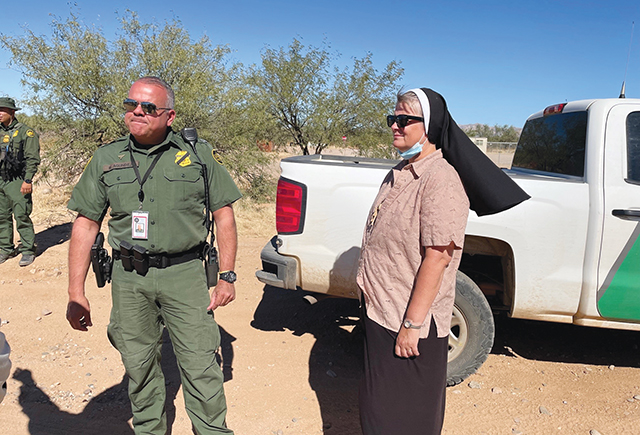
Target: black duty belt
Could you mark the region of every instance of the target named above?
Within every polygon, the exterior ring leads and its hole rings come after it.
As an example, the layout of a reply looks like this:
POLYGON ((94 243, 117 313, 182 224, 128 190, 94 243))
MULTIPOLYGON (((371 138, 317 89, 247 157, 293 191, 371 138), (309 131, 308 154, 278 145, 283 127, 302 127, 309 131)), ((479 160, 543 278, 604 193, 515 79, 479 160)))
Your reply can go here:
MULTIPOLYGON (((181 253, 171 254, 147 254, 148 262, 148 266, 161 269, 180 264, 197 259, 202 259, 202 245, 195 248, 181 253)), ((114 260, 121 260, 121 251, 114 249, 112 255, 114 260)))

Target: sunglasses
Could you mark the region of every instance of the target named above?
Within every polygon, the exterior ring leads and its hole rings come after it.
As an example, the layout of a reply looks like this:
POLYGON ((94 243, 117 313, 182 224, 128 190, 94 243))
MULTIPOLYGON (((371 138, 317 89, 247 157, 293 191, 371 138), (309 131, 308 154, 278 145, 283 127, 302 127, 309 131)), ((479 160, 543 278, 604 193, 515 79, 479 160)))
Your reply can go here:
POLYGON ((387 123, 388 127, 392 127, 395 122, 399 128, 403 128, 407 126, 410 120, 414 120, 424 122, 424 118, 415 116, 400 114, 402 115, 387 115, 387 123))
POLYGON ((128 112, 132 112, 140 105, 144 113, 148 115, 156 115, 158 110, 172 110, 171 108, 161 107, 157 107, 154 103, 148 102, 139 102, 133 99, 128 98, 123 101, 123 108, 128 112))

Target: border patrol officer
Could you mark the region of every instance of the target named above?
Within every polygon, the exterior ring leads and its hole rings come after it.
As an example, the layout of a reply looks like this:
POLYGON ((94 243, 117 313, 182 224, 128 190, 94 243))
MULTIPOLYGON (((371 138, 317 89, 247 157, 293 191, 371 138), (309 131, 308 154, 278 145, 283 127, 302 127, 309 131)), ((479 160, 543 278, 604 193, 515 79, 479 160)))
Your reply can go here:
POLYGON ((19 265, 24 267, 30 265, 35 259, 35 234, 30 215, 32 211, 32 180, 40 163, 40 150, 38 134, 32 129, 16 119, 15 114, 20 108, 16 106, 14 99, 7 97, 0 97, 0 264, 15 255, 13 235, 13 215, 20 238, 19 251, 22 255, 19 265))
POLYGON ((112 296, 113 305, 108 330, 109 340, 120 352, 129 380, 129 395, 132 406, 135 434, 165 434, 167 430, 165 411, 165 383, 160 364, 160 343, 163 325, 168 329, 180 370, 187 411, 197 434, 233 434, 226 426, 226 402, 223 389, 223 375, 215 356, 220 343, 220 333, 211 311, 235 300, 234 269, 237 244, 236 227, 232 204, 242 196, 225 168, 215 160, 211 146, 203 141, 196 142, 197 158, 182 137, 171 129, 175 116, 173 91, 167 83, 156 77, 143 77, 133 84, 124 103, 125 119, 130 135, 97 149, 72 194, 68 207, 78 213, 73 226, 69 252, 69 298, 67 318, 74 330, 86 331, 92 326, 89 302, 85 296, 84 285, 89 265, 90 250, 107 210, 111 207, 108 240, 113 249, 112 296), (220 279, 210 297, 200 253, 206 238, 204 184, 198 157, 208 170, 210 207, 213 212, 220 255, 220 279), (124 258, 119 258, 124 244, 142 246, 149 268, 143 276, 136 270, 125 271, 124 258))

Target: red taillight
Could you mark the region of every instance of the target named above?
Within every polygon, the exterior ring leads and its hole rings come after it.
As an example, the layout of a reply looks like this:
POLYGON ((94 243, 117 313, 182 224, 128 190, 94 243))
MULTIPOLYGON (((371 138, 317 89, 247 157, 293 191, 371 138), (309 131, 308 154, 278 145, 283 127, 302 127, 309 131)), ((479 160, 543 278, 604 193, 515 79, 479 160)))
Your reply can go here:
POLYGON ((561 113, 566 105, 566 103, 561 103, 563 104, 558 104, 550 106, 544 109, 543 114, 543 116, 546 116, 561 113))
POLYGON ((276 229, 279 234, 285 233, 294 234, 302 233, 303 229, 305 204, 306 198, 306 187, 302 184, 291 181, 286 179, 280 178, 278 182, 276 204, 276 229))

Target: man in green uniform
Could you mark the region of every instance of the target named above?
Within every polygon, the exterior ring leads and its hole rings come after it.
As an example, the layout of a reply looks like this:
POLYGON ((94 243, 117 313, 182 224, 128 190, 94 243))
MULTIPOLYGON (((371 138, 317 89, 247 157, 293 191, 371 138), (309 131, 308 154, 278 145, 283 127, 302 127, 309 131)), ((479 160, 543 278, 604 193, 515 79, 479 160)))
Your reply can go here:
POLYGON ((16 119, 15 112, 19 109, 12 98, 0 97, 0 264, 15 255, 13 235, 13 214, 21 241, 18 250, 22 255, 19 266, 27 266, 35 261, 35 235, 33 225, 30 216, 32 209, 32 180, 40 163, 39 149, 39 138, 36 132, 16 119))
POLYGON ((110 206, 109 243, 113 249, 112 296, 113 304, 108 332, 109 340, 120 352, 129 380, 129 389, 135 434, 165 434, 167 430, 165 411, 165 384, 160 365, 160 340, 164 323, 169 333, 180 370, 187 412, 198 434, 232 434, 225 423, 226 409, 222 371, 215 358, 221 337, 212 311, 235 300, 234 273, 237 239, 235 221, 232 204, 242 196, 228 173, 214 158, 212 147, 207 142, 197 141, 197 154, 171 127, 175 117, 173 92, 170 86, 157 77, 143 77, 133 84, 124 103, 126 124, 130 134, 97 150, 85 169, 72 194, 68 207, 78 213, 73 226, 69 252, 69 298, 67 318, 73 328, 82 331, 92 326, 89 303, 84 293, 84 285, 90 261, 90 249, 106 213, 110 206), (215 222, 220 261, 220 279, 210 296, 200 253, 206 237, 204 179, 201 172, 202 164, 207 165, 210 205, 215 222), (142 263, 148 262, 148 270, 130 270, 125 248, 132 245, 142 253, 142 263))

